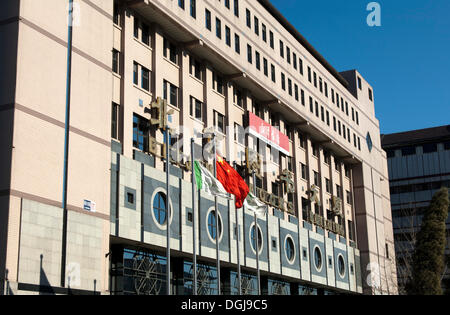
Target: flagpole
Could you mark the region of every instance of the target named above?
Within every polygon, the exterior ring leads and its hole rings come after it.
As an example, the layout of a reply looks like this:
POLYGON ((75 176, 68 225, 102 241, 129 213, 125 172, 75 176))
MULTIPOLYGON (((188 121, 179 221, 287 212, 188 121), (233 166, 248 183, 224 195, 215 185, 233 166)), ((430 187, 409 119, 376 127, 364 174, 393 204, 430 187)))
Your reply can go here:
MULTIPOLYGON (((259 295, 261 295, 261 283, 260 276, 259 257, 259 231, 257 223, 258 223, 257 219, 257 215, 255 211, 254 216, 254 229, 256 241, 256 254, 257 274, 258 296, 259 295)), ((253 178, 253 193, 256 197, 256 175, 255 171, 252 172, 253 178)))
MULTIPOLYGON (((237 267, 238 279, 238 287, 239 295, 242 295, 241 280, 241 274, 240 255, 239 237, 240 235, 239 218, 238 209, 236 209, 236 234, 237 254, 237 261, 238 269, 237 267)), ((237 168, 237 164, 235 160, 234 162, 234 166, 235 170, 237 168)), ((245 214, 245 206, 243 206, 243 210, 245 214)))
MULTIPOLYGON (((219 216, 218 211, 219 213, 218 204, 218 198, 219 197, 215 196, 215 202, 216 232, 216 248, 217 270, 217 279, 218 295, 221 295, 220 271, 220 258, 219 243, 220 239, 219 224, 219 216)), ((217 150, 216 139, 216 135, 214 132, 213 136, 214 146, 214 175, 216 179, 217 177, 217 150)))
POLYGON ((171 238, 170 231, 170 216, 171 212, 170 205, 170 162, 169 145, 170 137, 169 128, 166 124, 165 128, 166 148, 166 196, 167 206, 168 212, 167 210, 166 225, 167 229, 166 233, 167 239, 167 253, 166 251, 167 258, 166 273, 167 291, 167 295, 171 296, 171 285, 170 280, 171 282, 170 269, 170 236, 171 238))
POLYGON ((192 179, 192 201, 193 235, 193 291, 193 295, 197 295, 197 266, 196 243, 197 237, 196 228, 196 204, 195 200, 196 190, 196 182, 194 166, 195 157, 194 150, 195 139, 191 137, 191 157, 192 179))

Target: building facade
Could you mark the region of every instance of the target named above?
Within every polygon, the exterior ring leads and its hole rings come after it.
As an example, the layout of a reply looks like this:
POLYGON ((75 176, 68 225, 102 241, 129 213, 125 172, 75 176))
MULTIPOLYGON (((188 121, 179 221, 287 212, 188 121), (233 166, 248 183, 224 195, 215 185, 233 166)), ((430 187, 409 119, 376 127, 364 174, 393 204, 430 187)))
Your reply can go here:
MULTIPOLYGON (((382 135, 382 146, 387 151, 389 173, 391 200, 395 245, 398 273, 398 282, 400 289, 400 293, 405 293, 404 288, 411 276, 412 256, 417 233, 420 229, 423 215, 435 193, 443 187, 450 188, 450 125, 421 130, 417 130, 393 134, 382 135)), ((449 288, 450 272, 447 267, 443 277, 443 290, 449 288)), ((447 242, 446 257, 450 254, 448 247, 450 224, 450 218, 447 218, 447 242)))
POLYGON ((2 292, 17 294, 43 291, 53 293, 160 294, 165 293, 167 198, 165 188, 164 139, 155 114, 158 105, 167 103, 171 113, 168 122, 171 129, 170 205, 171 209, 171 287, 175 294, 192 294, 193 209, 197 215, 197 234, 199 294, 218 294, 216 240, 219 235, 221 293, 236 294, 237 252, 242 266, 244 294, 256 294, 256 238, 260 244, 259 262, 262 292, 268 294, 396 294, 396 271, 386 157, 380 142, 379 121, 375 118, 373 89, 356 70, 338 73, 268 1, 221 0, 140 0, 124 1, 80 0, 74 2, 73 42, 70 80, 70 123, 67 178, 67 208, 61 205, 63 195, 68 36, 67 31, 68 2, 57 0, 7 0, 0 4, 0 42, 5 49, 0 51, 1 77, 0 110, 1 128, 0 231, 0 269, 5 271, 2 292), (219 136, 217 151, 239 171, 250 187, 256 187, 258 197, 270 206, 267 216, 259 219, 255 230, 252 214, 246 210, 235 210, 232 200, 219 199, 219 233, 215 230, 214 200, 209 196, 198 192, 197 205, 193 207, 190 164, 190 141, 194 137, 196 160, 212 143, 197 136, 212 127, 219 136), (258 175, 253 183, 252 171, 258 175))

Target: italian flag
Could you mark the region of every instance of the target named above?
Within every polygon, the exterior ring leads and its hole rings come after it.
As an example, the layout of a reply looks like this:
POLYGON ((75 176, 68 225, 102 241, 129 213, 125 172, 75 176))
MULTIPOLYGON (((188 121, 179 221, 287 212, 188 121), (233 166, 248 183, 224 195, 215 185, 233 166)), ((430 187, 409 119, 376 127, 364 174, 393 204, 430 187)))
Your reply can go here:
POLYGON ((211 173, 211 172, 198 161, 194 161, 194 168, 196 183, 197 188, 209 194, 214 196, 218 196, 226 198, 229 198, 229 195, 222 185, 211 173))
POLYGON ((236 209, 240 209, 245 205, 246 209, 255 212, 258 216, 263 217, 266 215, 268 207, 255 196, 249 192, 249 187, 238 173, 224 160, 220 157, 217 157, 216 167, 217 173, 217 178, 215 178, 211 172, 198 161, 194 161, 194 169, 197 188, 211 195, 229 198, 229 194, 236 196, 236 209))

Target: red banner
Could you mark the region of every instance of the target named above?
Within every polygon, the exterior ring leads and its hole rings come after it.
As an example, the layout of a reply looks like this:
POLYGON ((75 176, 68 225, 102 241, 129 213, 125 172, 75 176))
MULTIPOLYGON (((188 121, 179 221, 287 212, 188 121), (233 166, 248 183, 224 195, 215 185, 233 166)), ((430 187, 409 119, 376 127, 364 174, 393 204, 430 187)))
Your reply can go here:
POLYGON ((289 149, 289 138, 277 129, 254 114, 249 111, 249 130, 250 134, 260 139, 281 152, 286 155, 290 156, 289 149))

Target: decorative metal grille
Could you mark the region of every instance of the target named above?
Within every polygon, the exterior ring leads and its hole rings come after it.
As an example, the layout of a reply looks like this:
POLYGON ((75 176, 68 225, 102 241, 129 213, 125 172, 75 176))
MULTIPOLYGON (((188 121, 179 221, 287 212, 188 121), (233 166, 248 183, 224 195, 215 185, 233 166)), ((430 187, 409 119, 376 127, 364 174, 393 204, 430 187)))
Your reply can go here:
POLYGON ((273 282, 272 285, 272 295, 288 295, 288 293, 287 289, 286 284, 277 282, 273 282))
MULTIPOLYGON (((241 275, 241 289, 242 295, 250 295, 255 294, 255 291, 254 280, 252 277, 248 276, 241 275)), ((237 276, 236 277, 234 286, 238 293, 239 288, 238 284, 239 280, 237 276)))
MULTIPOLYGON (((197 294, 200 295, 212 295, 216 292, 214 292, 215 288, 214 282, 215 278, 211 269, 209 266, 201 265, 197 265, 197 294)), ((191 266, 189 273, 191 279, 193 280, 193 266, 191 266)))
POLYGON ((135 290, 137 295, 158 295, 161 293, 162 285, 162 280, 165 275, 162 271, 161 264, 156 256, 152 255, 146 255, 138 254, 133 257, 133 278, 135 290))

